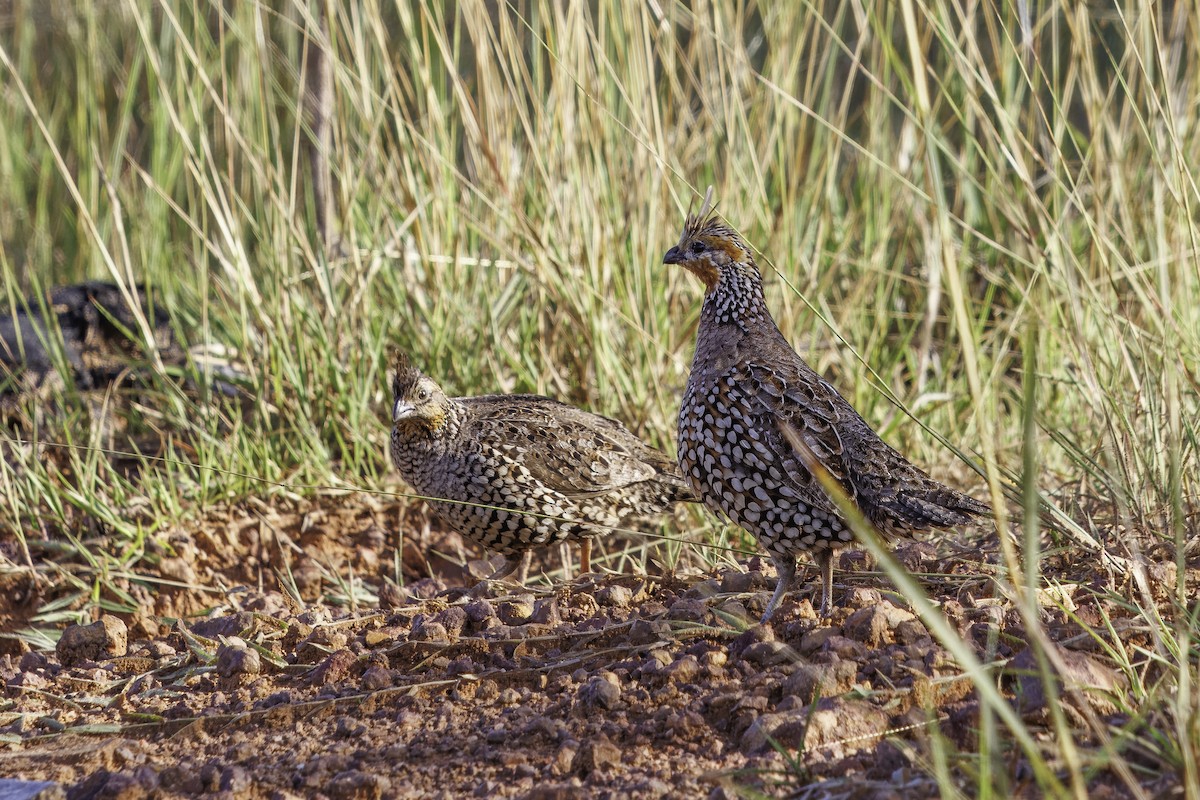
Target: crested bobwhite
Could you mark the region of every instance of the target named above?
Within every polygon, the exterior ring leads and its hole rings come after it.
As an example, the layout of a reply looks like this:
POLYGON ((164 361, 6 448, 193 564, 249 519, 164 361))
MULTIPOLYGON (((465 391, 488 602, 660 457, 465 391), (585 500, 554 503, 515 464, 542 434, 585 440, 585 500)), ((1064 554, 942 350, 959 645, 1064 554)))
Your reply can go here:
POLYGON ((819 462, 878 530, 889 537, 917 530, 942 529, 964 524, 990 511, 988 505, 936 482, 882 440, 848 402, 797 355, 776 325, 765 302, 760 272, 744 239, 709 210, 708 197, 700 213, 688 217, 678 244, 667 251, 663 263, 681 265, 706 285, 694 357, 678 420, 679 463, 686 480, 709 508, 754 534, 776 565, 779 581, 762 620, 771 617, 794 575, 798 553, 812 553, 822 575, 821 615, 828 616, 832 604, 833 551, 852 542, 853 533, 806 463, 819 462))
POLYGON ((537 395, 495 395, 451 398, 430 378, 402 357, 397 362, 393 380, 393 428, 390 447, 392 460, 403 478, 430 503, 437 515, 462 536, 506 557, 506 561, 490 579, 506 578, 520 567, 523 582, 533 548, 568 539, 581 541, 581 569, 589 572, 590 539, 624 525, 662 514, 678 501, 695 500, 670 457, 644 443, 619 422, 537 395))

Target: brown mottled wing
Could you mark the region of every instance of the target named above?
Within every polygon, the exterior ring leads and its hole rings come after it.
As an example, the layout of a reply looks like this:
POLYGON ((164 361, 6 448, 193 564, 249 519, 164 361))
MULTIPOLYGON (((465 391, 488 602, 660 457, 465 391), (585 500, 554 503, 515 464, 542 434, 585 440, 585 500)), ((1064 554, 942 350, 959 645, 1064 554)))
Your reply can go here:
MULTIPOLYGON (((870 520, 886 533, 960 525, 989 510, 987 505, 939 484, 880 439, 850 404, 802 360, 781 337, 760 344, 756 352, 763 355, 742 367, 757 392, 760 401, 775 423, 769 430, 778 431, 780 423, 789 423, 824 467, 870 520)), ((804 467, 804 462, 779 432, 777 446, 793 480, 810 491, 806 495, 819 506, 834 511, 832 502, 804 467)))
POLYGON ((464 435, 506 452, 529 470, 533 478, 571 498, 603 494, 636 483, 658 479, 668 483, 678 483, 681 493, 686 492, 674 462, 663 453, 647 445, 618 422, 545 397, 533 395, 494 395, 458 399, 471 409, 470 429, 464 435))
POLYGON ((844 446, 838 436, 836 407, 804 373, 817 377, 806 367, 801 371, 782 369, 776 364, 756 360, 736 366, 730 374, 739 391, 751 394, 746 410, 750 418, 748 428, 758 432, 760 443, 771 455, 768 460, 781 471, 780 479, 788 482, 808 506, 836 514, 836 506, 805 465, 805 460, 793 447, 783 432, 784 425, 788 425, 851 498, 855 498, 855 487, 849 479, 844 459, 844 446))

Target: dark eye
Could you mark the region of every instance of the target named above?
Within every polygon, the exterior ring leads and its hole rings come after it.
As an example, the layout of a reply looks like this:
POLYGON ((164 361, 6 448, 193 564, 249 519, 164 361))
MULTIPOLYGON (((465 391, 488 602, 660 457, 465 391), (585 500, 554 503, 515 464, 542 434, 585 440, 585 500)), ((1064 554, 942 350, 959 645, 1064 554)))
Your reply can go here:
POLYGON ((690 248, 693 253, 702 253, 707 249, 706 245, 703 241, 697 240, 693 241, 690 248))
POLYGON ((429 399, 430 394, 427 389, 420 389, 417 393, 417 399, 420 401, 424 401, 429 399))

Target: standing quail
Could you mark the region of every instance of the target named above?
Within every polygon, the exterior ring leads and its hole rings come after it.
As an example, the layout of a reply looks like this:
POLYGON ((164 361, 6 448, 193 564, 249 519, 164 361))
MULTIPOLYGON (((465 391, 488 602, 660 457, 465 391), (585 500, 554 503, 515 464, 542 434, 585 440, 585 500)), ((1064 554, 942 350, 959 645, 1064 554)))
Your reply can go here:
POLYGON ((765 302, 759 269, 745 240, 709 211, 709 197, 699 213, 688 217, 678 244, 667 251, 663 263, 681 265, 706 284, 695 353, 678 420, 679 461, 686 480, 710 509, 753 533, 778 568, 778 584, 762 619, 769 620, 794 576, 797 554, 811 551, 820 569, 822 581, 821 616, 828 616, 832 605, 833 551, 853 541, 852 531, 807 465, 817 461, 841 486, 865 517, 886 537, 965 524, 990 511, 989 506, 938 483, 881 440, 851 405, 796 354, 776 325, 765 302))
POLYGON ((390 448, 392 460, 403 478, 428 501, 443 520, 464 537, 506 557, 506 561, 489 579, 504 579, 520 568, 519 581, 523 583, 533 548, 573 538, 581 541, 581 571, 589 572, 590 539, 627 523, 664 513, 677 501, 695 501, 672 459, 638 439, 619 422, 537 395, 497 395, 451 398, 431 379, 401 356, 393 376, 393 428, 390 448))

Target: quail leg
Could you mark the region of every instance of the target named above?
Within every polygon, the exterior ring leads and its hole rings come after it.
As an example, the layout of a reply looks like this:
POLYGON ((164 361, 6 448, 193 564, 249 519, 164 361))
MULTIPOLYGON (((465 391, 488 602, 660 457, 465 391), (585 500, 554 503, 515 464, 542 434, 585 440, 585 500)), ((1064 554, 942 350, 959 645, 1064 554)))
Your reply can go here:
POLYGON ((572 560, 569 543, 564 541, 559 543, 559 553, 563 571, 563 577, 564 581, 571 581, 573 577, 572 564, 572 560))
POLYGON ((526 585, 530 570, 533 552, 532 550, 526 550, 523 554, 520 560, 519 569, 517 573, 516 580, 519 585, 523 587, 526 585))
POLYGON ((592 543, 592 539, 583 539, 580 543, 580 570, 581 574, 586 574, 591 572, 590 559, 592 543))
POLYGON ((772 560, 776 568, 778 576, 776 589, 768 604, 760 623, 765 624, 770 619, 788 588, 795 574, 796 564, 794 557, 788 557, 772 556, 772 560))
POLYGON ((831 614, 833 604, 832 600, 833 590, 833 549, 825 549, 820 551, 814 556, 821 574, 822 596, 819 614, 820 618, 828 618, 831 614))
POLYGON ((524 586, 527 579, 532 557, 532 551, 528 550, 518 559, 507 557, 504 563, 487 578, 486 582, 499 582, 517 573, 515 580, 519 585, 524 586))

